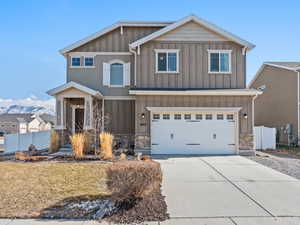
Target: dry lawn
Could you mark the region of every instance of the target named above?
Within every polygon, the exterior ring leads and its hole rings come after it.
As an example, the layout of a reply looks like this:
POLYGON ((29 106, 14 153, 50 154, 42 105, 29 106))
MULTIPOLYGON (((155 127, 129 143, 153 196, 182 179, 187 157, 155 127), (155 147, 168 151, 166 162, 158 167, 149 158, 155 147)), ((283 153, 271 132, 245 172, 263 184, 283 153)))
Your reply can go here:
POLYGON ((43 210, 54 205, 63 200, 71 197, 109 195, 106 186, 106 170, 107 164, 102 164, 98 162, 75 162, 70 163, 48 162, 29 163, 15 162, 0 162, 0 218, 9 218, 16 217, 29 218, 38 217, 43 210))

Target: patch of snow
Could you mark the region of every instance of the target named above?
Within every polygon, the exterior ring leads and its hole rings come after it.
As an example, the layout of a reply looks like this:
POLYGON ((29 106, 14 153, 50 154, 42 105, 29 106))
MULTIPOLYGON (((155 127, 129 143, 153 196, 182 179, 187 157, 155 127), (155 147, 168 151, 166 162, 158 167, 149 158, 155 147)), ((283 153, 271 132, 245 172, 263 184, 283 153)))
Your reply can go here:
POLYGON ((43 113, 54 115, 55 113, 55 99, 41 100, 34 96, 30 96, 30 97, 23 99, 0 99, 0 114, 7 113, 28 113, 41 114, 45 114, 43 113))

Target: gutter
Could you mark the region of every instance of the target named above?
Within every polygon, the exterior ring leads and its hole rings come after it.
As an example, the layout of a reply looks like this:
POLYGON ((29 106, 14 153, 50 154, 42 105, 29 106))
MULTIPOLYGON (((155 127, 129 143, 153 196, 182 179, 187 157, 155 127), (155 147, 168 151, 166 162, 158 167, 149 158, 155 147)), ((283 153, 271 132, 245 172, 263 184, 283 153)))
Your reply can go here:
POLYGON ((131 48, 129 45, 129 51, 134 54, 134 86, 136 86, 137 78, 136 80, 137 76, 136 74, 137 70, 137 52, 131 48))

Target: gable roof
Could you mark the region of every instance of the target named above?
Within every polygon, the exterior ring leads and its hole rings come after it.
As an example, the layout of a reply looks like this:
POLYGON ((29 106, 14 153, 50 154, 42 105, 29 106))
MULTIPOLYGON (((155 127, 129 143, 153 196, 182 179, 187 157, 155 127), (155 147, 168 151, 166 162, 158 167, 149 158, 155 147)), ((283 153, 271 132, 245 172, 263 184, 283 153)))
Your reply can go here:
POLYGON ((251 87, 256 80, 259 76, 266 66, 269 66, 277 68, 284 69, 291 71, 297 72, 297 70, 300 70, 300 62, 264 62, 262 66, 259 69, 252 80, 250 82, 248 86, 249 87, 251 87))
POLYGON ((150 21, 146 22, 142 21, 119 21, 105 28, 74 43, 58 51, 63 55, 68 52, 89 42, 106 34, 116 29, 117 28, 129 26, 132 27, 148 27, 146 26, 153 27, 164 27, 168 25, 174 23, 170 21, 166 22, 160 21, 150 21))
POLYGON ((79 84, 75 82, 71 81, 71 82, 66 83, 48 91, 47 94, 54 96, 68 89, 73 88, 77 89, 85 93, 92 95, 93 96, 100 97, 104 96, 98 91, 96 91, 83 85, 79 84))
POLYGON ((251 43, 244 40, 231 33, 226 31, 219 27, 205 20, 194 15, 190 15, 190 16, 185 17, 180 20, 161 29, 134 42, 128 45, 132 48, 135 48, 149 41, 159 37, 164 34, 175 29, 184 24, 188 22, 193 21, 198 24, 203 26, 219 34, 229 40, 237 43, 248 48, 250 50, 254 48, 256 46, 251 43))

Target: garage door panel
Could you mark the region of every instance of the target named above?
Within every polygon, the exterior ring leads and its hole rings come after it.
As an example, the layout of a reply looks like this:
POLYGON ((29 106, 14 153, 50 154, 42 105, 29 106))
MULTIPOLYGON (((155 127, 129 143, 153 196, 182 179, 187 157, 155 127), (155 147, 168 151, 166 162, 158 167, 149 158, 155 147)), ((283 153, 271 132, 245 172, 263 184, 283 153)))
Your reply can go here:
POLYGON ((236 121, 228 120, 226 115, 219 113, 219 117, 216 113, 210 113, 206 118, 206 114, 201 112, 193 113, 185 113, 177 112, 170 115, 167 120, 162 118, 163 113, 161 113, 160 119, 153 121, 151 125, 151 130, 152 152, 154 154, 233 154, 235 151, 235 143, 236 121), (185 116, 185 114, 190 114, 191 116, 185 116), (184 118, 190 118, 187 120, 184 118), (202 118, 197 120, 196 118, 202 118), (177 114, 177 117, 174 115, 177 114))

